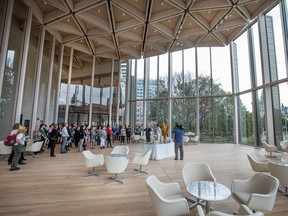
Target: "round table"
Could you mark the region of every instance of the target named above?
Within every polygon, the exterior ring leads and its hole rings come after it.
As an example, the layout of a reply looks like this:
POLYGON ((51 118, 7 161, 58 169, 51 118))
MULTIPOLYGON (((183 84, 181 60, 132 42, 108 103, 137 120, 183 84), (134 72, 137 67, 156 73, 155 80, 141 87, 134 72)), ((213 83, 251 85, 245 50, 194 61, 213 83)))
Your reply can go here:
POLYGON ((210 181, 194 181, 189 184, 186 187, 187 192, 191 195, 197 198, 206 202, 206 212, 207 214, 210 210, 211 206, 211 201, 218 201, 227 199, 231 194, 231 192, 229 188, 222 184, 216 182, 210 181))

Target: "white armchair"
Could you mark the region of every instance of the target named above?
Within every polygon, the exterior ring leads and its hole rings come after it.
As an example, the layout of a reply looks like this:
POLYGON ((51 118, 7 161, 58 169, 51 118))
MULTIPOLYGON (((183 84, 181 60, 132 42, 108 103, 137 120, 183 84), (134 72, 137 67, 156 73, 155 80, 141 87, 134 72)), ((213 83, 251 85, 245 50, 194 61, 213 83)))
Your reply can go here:
MULTIPOLYGON (((247 215, 256 216, 263 216, 265 215, 261 212, 255 212, 255 213, 245 205, 240 205, 239 209, 237 213, 238 214, 228 214, 223 212, 217 211, 212 211, 207 214, 206 215, 206 216, 231 216, 236 215, 249 216, 247 215)), ((198 216, 205 216, 205 215, 205 214, 201 206, 202 205, 197 205, 197 208, 198 216)))
POLYGON ((32 157, 35 157, 35 152, 39 152, 41 150, 43 143, 43 141, 38 141, 34 143, 32 143, 28 142, 26 147, 25 152, 29 152, 32 153, 32 157))
POLYGON ((9 155, 12 151, 12 146, 8 146, 4 145, 4 141, 0 141, 0 155, 3 155, 4 156, 4 160, 6 156, 9 155))
POLYGON ((288 166, 287 166, 283 164, 278 163, 274 163, 270 162, 268 165, 272 176, 276 177, 279 181, 280 185, 282 185, 284 189, 284 192, 282 189, 278 189, 282 194, 287 195, 288 195, 288 166))
POLYGON ((129 159, 125 157, 118 157, 106 156, 105 158, 105 162, 106 168, 108 173, 111 173, 115 175, 113 179, 113 177, 108 178, 112 181, 106 182, 108 183, 117 182, 123 184, 123 182, 122 180, 126 178, 118 176, 125 171, 129 161, 129 159))
POLYGON ((268 164, 270 161, 269 159, 265 158, 256 158, 256 156, 252 156, 251 154, 247 154, 248 159, 250 163, 252 170, 256 172, 269 172, 268 164))
POLYGON ((273 176, 262 173, 255 173, 250 179, 244 180, 233 180, 231 187, 232 196, 239 204, 243 204, 247 205, 250 209, 258 211, 271 211, 273 208, 279 185, 279 180, 273 176))
POLYGON ((150 150, 146 151, 147 152, 140 154, 142 153, 135 153, 134 160, 133 158, 133 163, 136 164, 140 165, 140 168, 138 169, 134 169, 134 173, 144 173, 149 174, 145 171, 148 169, 142 169, 142 165, 147 165, 149 161, 152 150, 150 150))
POLYGON ((188 204, 186 199, 182 196, 179 184, 177 183, 163 183, 158 180, 154 175, 150 176, 146 179, 146 184, 150 198, 151 199, 152 205, 157 216, 175 216, 189 214, 190 212, 188 204))
POLYGON ((265 151, 269 153, 270 154, 266 156, 268 156, 273 157, 272 153, 274 152, 278 152, 278 150, 276 146, 272 145, 269 144, 264 141, 262 141, 262 143, 264 147, 265 151))
MULTIPOLYGON (((193 181, 211 181, 216 182, 216 179, 213 174, 208 164, 200 162, 192 162, 184 165, 182 172, 182 176, 184 181, 185 187, 193 181)), ((203 203, 198 199, 196 200, 190 197, 186 197, 186 199, 193 203, 190 207, 191 208, 192 208, 199 204, 203 205, 203 203)))
POLYGON ((129 151, 129 147, 124 145, 125 146, 115 146, 112 151, 111 154, 111 155, 115 154, 113 155, 124 156, 126 155, 127 158, 129 151))
POLYGON ((103 154, 93 154, 90 150, 86 150, 82 152, 82 153, 84 157, 85 164, 87 168, 93 168, 93 171, 89 173, 88 171, 89 177, 90 175, 99 176, 100 174, 100 172, 95 172, 95 168, 99 166, 103 166, 104 164, 104 158, 103 154))

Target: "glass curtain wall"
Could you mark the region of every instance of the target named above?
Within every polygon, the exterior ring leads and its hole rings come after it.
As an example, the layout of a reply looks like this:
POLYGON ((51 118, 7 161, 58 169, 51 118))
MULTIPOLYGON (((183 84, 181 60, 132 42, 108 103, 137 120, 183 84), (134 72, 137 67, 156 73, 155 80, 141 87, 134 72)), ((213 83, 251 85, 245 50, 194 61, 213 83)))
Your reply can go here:
MULTIPOLYGON (((8 122, 11 123, 14 121, 14 110, 16 109, 18 84, 19 80, 20 61, 22 49, 24 34, 22 25, 26 20, 25 14, 26 15, 25 11, 27 8, 23 2, 19 2, 23 7, 23 13, 20 17, 17 12, 17 7, 15 7, 15 2, 14 4, 9 37, 7 53, 6 62, 3 79, 3 86, 0 86, 2 89, 2 93, 0 103, 0 111, 1 109, 0 118, 0 125, 1 135, 0 140, 4 140, 6 134, 10 134, 11 129, 12 125, 7 125, 8 122)), ((2 11, 4 10, 5 2, 2 1, 0 10, 2 11)), ((3 20, 5 19, 1 19, 1 29, 2 31, 3 20)), ((24 124, 23 120, 21 123, 24 124)), ((30 115, 28 119, 30 119, 30 115)))
MULTIPOLYGON (((276 81, 287 77, 287 56, 285 56, 285 52, 287 55, 287 50, 284 49, 285 45, 284 31, 282 18, 281 15, 280 7, 281 6, 277 5, 270 11, 265 15, 265 20, 267 35, 267 43, 268 49, 269 63, 270 81, 276 81)), ((274 129, 274 139, 277 146, 284 139, 286 139, 286 110, 288 105, 287 98, 287 81, 284 83, 271 86, 272 102, 273 119, 274 129)), ((286 13, 287 16, 287 10, 286 13)))

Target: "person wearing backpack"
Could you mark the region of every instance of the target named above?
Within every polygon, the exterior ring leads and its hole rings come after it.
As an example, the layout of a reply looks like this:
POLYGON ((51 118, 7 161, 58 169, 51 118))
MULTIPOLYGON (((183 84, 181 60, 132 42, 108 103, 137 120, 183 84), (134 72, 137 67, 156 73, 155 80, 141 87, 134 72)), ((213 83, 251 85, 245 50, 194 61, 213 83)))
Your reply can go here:
POLYGON ((12 150, 14 153, 14 155, 10 169, 10 171, 15 171, 20 169, 20 167, 17 167, 19 159, 20 159, 21 155, 25 150, 25 143, 27 138, 28 140, 29 136, 25 136, 27 135, 25 134, 27 130, 26 127, 20 126, 17 133, 16 142, 12 148, 12 150))
MULTIPOLYGON (((20 129, 21 124, 20 123, 16 123, 12 126, 12 130, 10 134, 11 135, 17 134, 19 127, 20 129)), ((14 155, 14 151, 12 150, 8 159, 8 165, 11 165, 12 163, 12 162, 14 155)), ((22 165, 27 164, 22 161, 27 159, 24 158, 24 154, 22 152, 21 155, 19 159, 18 164, 24 164, 22 165)))

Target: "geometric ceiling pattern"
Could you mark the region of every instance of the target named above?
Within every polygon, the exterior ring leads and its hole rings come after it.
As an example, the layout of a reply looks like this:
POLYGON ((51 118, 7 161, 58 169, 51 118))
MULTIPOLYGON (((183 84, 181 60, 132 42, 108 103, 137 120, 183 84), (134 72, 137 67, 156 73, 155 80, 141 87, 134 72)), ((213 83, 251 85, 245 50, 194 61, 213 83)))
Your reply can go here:
POLYGON ((228 45, 249 23, 267 8, 279 1, 275 0, 24 0, 25 4, 30 5, 41 24, 45 25, 47 30, 60 42, 69 47, 73 47, 76 51, 90 55, 95 55, 99 63, 103 58, 114 59, 138 59, 163 54, 169 51, 171 52, 193 47, 222 46, 228 45))

